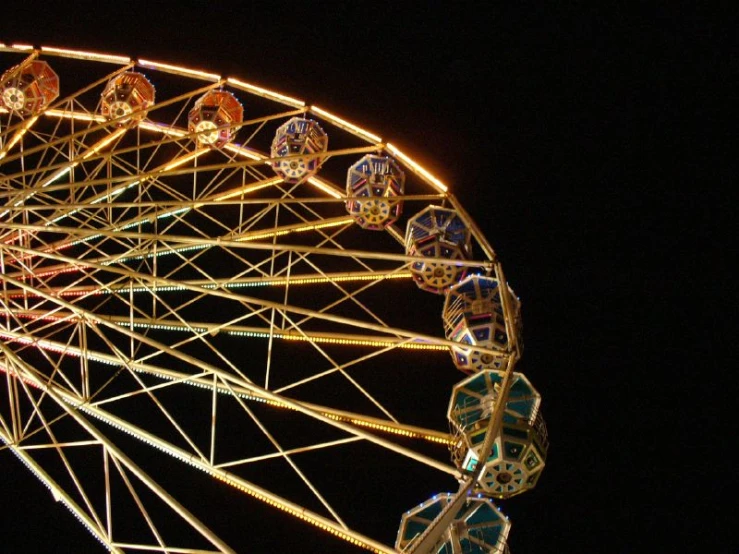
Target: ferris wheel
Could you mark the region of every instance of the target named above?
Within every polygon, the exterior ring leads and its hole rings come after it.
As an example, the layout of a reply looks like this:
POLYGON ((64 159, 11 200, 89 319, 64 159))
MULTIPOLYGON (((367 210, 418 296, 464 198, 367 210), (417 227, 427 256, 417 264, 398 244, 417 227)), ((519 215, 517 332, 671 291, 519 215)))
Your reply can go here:
POLYGON ((0 464, 16 456, 108 551, 116 552, 235 552, 206 508, 183 500, 185 486, 170 475, 181 467, 224 493, 217 521, 236 497, 260 502, 361 549, 376 552, 506 552, 510 522, 495 503, 534 488, 545 464, 548 442, 537 390, 515 367, 522 353, 520 305, 489 242, 448 187, 392 143, 322 108, 239 79, 149 60, 51 47, 0 44, 0 260, 2 275, 0 340, 0 464), (395 504, 405 507, 395 515, 386 513, 395 504))

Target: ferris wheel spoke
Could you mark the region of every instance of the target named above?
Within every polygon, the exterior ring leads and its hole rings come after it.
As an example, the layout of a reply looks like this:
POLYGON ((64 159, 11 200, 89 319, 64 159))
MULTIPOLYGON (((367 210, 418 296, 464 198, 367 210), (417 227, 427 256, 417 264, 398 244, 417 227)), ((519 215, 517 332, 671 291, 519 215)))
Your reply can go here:
MULTIPOLYGON (((214 323, 203 321, 187 321, 163 318, 119 316, 111 315, 91 315, 96 313, 85 309, 88 317, 109 322, 124 327, 129 326, 142 329, 162 329, 171 332, 181 332, 187 334, 187 338, 171 343, 174 348, 198 339, 222 333, 243 337, 268 338, 269 326, 247 326, 237 324, 241 321, 259 316, 275 308, 265 306, 227 322, 214 323)), ((448 347, 440 338, 435 345, 433 341, 416 342, 420 338, 415 335, 405 337, 376 335, 361 333, 305 331, 298 326, 277 331, 272 334, 274 339, 283 339, 291 341, 301 341, 318 344, 322 343, 339 345, 375 347, 381 349, 341 365, 345 368, 395 349, 403 349, 437 351, 446 352, 448 347)), ((14 308, 16 316, 37 321, 48 321, 50 325, 57 324, 62 318, 76 320, 79 316, 73 313, 65 313, 59 316, 50 316, 46 310, 23 310, 14 308)), ((268 324, 270 319, 264 316, 263 320, 268 324)), ((357 322, 356 326, 361 326, 362 322, 357 322)), ((287 386, 280 390, 291 388, 287 386)))
POLYGON ((0 370, 4 373, 8 386, 7 405, 9 409, 9 423, 2 417, 3 427, 6 431, 8 437, 12 437, 12 441, 20 441, 25 437, 45 430, 41 422, 34 427, 34 423, 38 421, 38 416, 36 412, 38 405, 43 399, 36 400, 29 396, 29 404, 33 407, 30 415, 22 413, 21 406, 23 400, 28 394, 27 389, 14 377, 22 372, 13 361, 3 355, 0 361, 0 370))
MULTIPOLYGON (((358 390, 365 396, 393 421, 397 423, 397 420, 354 379, 345 370, 350 366, 368 360, 372 355, 364 356, 348 364, 338 365, 312 338, 302 335, 305 339, 313 344, 316 349, 327 359, 332 366, 330 370, 323 372, 289 385, 282 387, 283 391, 295 387, 336 372, 340 373, 358 390)), ((204 343, 206 347, 210 349, 233 371, 238 373, 237 367, 218 351, 207 341, 202 340, 204 336, 210 335, 214 329, 204 326, 195 335, 195 328, 182 321, 183 330, 194 333, 186 339, 172 345, 172 348, 177 348, 193 340, 199 340, 204 343)), ((155 327, 160 327, 175 330, 177 323, 164 322, 156 324, 149 324, 155 327)), ((139 325, 129 318, 120 317, 116 320, 119 324, 126 325, 132 322, 135 326, 139 325)), ((122 363, 126 364, 126 357, 115 351, 122 363)), ((42 312, 34 315, 41 319, 45 318, 42 312)), ((93 324, 92 328, 100 335, 97 326, 93 324)), ((386 352, 393 348, 389 347, 379 352, 386 352)), ((101 335, 107 343, 110 340, 101 335)), ((112 318, 108 318, 108 321, 116 321, 112 318)), ((114 344, 108 345, 113 350, 114 344)), ((27 317, 34 314, 26 313, 27 317)), ((229 332, 236 332, 232 328, 229 332)), ((215 327, 216 331, 222 330, 215 327)), ((145 357, 139 360, 144 361, 145 357)))
MULTIPOLYGON (((288 275, 285 282, 286 287, 285 296, 285 302, 287 302, 287 289, 291 282, 289 275, 291 268, 301 262, 305 262, 309 267, 316 270, 317 274, 323 277, 325 281, 335 287, 342 295, 340 299, 317 311, 321 313, 337 306, 342 302, 348 300, 352 301, 374 319, 378 324, 384 325, 383 321, 368 309, 360 302, 354 298, 361 290, 365 290, 370 287, 367 285, 358 291, 350 293, 334 279, 329 279, 326 274, 318 265, 311 261, 307 253, 297 253, 294 261, 292 257, 292 251, 288 251, 289 261, 282 270, 275 275, 279 275, 284 272, 288 275)), ((345 225, 331 235, 327 235, 322 231, 318 231, 325 239, 317 244, 319 248, 330 242, 341 249, 335 238, 349 227, 345 225)), ((365 275, 374 273, 368 265, 355 258, 366 271, 365 275)), ((298 323, 302 324, 309 318, 305 318, 298 323)), ((344 220, 339 217, 339 224, 344 220)))
MULTIPOLYGON (((7 437, 7 441, 0 445, 0 451, 8 449, 7 442, 13 441, 17 440, 17 436, 12 427, 12 423, 8 423, 5 416, 2 414, 0 414, 0 435, 7 437)), ((9 394, 8 402, 12 404, 13 400, 11 395, 9 394)), ((0 366, 4 374, 5 372, 5 367, 0 366)), ((8 375, 8 381, 10 378, 8 375)))
MULTIPOLYGON (((235 278, 240 278, 252 271, 259 268, 267 279, 271 279, 285 275, 284 282, 289 283, 291 270, 304 258, 293 259, 293 251, 275 248, 273 253, 258 263, 251 262, 244 257, 245 252, 229 251, 230 256, 241 262, 246 266, 245 270, 237 273, 235 278), (288 258, 282 268, 275 270, 275 262, 284 257, 288 258), (269 264, 269 270, 261 270, 261 266, 269 264)), ((230 236, 240 242, 269 238, 273 238, 273 245, 277 245, 275 241, 278 236, 314 232, 317 226, 324 227, 340 227, 332 232, 332 237, 340 234, 346 227, 347 221, 343 218, 335 218, 331 220, 324 220, 319 223, 291 224, 271 231, 254 231, 237 236, 230 236)))
MULTIPOLYGON (((349 222, 348 217, 342 217, 332 221, 322 220, 310 223, 288 225, 268 231, 255 231, 238 234, 229 231, 227 238, 240 241, 246 241, 273 236, 278 236, 298 232, 312 231, 319 228, 345 224, 349 222)), ((175 216, 177 222, 183 221, 184 213, 190 210, 186 208, 157 210, 152 213, 146 213, 129 220, 118 223, 113 226, 106 224, 100 227, 92 227, 96 229, 103 229, 114 232, 128 229, 137 225, 145 224, 165 218, 175 216)), ((50 227, 48 231, 66 233, 69 238, 50 244, 44 249, 45 251, 60 250, 72 245, 98 238, 98 233, 75 239, 73 234, 67 229, 50 227)), ((230 196, 233 192, 215 195, 216 200, 225 196, 230 196)), ((131 257, 144 255, 153 256, 148 252, 140 254, 131 253, 131 257)), ((51 221, 55 222, 67 216, 63 215, 54 217, 51 221)), ((273 179, 267 181, 264 185, 270 185, 278 180, 273 179)), ((80 211, 76 209, 66 215, 70 215, 80 211)), ((243 192, 247 187, 242 187, 238 192, 243 192)), ((215 223, 221 224, 206 214, 215 223)), ((84 224, 81 226, 87 228, 90 224, 84 224)), ((166 228, 159 233, 166 233, 166 228)), ((101 264, 107 260, 100 259, 101 264)), ((256 184, 261 188, 262 184, 256 184)), ((131 186, 128 183, 125 187, 131 186)), ((188 249, 193 249, 189 245, 188 249)))
MULTIPOLYGON (((204 389, 213 388, 218 394, 233 395, 262 402, 268 399, 252 388, 245 388, 235 383, 213 385, 204 378, 212 373, 207 371, 191 374, 169 370, 146 362, 144 357, 126 361, 129 367, 137 372, 155 376, 164 380, 158 385, 151 386, 153 390, 181 384, 193 385, 204 389)), ((449 434, 405 424, 399 424, 361 414, 325 406, 302 402, 307 408, 339 420, 357 425, 410 437, 420 438, 436 443, 447 444, 451 441, 449 434)), ((85 357, 92 362, 101 363, 107 366, 122 366, 120 357, 87 348, 84 352, 79 346, 48 340, 35 342, 33 346, 44 353, 64 351, 68 356, 85 357)), ((115 396, 101 398, 100 393, 104 392, 106 384, 102 384, 87 401, 93 405, 104 405, 115 401, 119 398, 115 396)), ((0 333, 4 338, 9 339, 11 343, 30 344, 25 333, 8 331, 0 333)), ((85 401, 84 397, 73 388, 63 389, 81 402, 85 401)), ((270 405, 281 408, 290 408, 281 401, 271 401, 270 405)), ((277 390, 273 393, 280 395, 283 391, 277 390)))
MULTIPOLYGON (((393 261, 410 263, 418 261, 426 262, 435 260, 435 258, 352 249, 340 249, 306 246, 294 244, 272 244, 249 241, 238 241, 200 238, 182 235, 167 235, 166 240, 170 243, 180 243, 184 246, 218 246, 222 248, 269 251, 275 250, 350 258, 356 256, 363 259, 393 261)), ((160 240, 161 235, 154 233, 138 233, 122 231, 91 230, 68 228, 60 228, 61 232, 78 235, 82 238, 93 235, 98 235, 118 240, 160 240)), ((484 268, 492 265, 488 262, 477 260, 456 260, 454 264, 461 267, 484 268)), ((16 224, 18 228, 36 231, 47 230, 35 225, 16 224)), ((445 258, 437 258, 441 262, 445 262, 445 258)), ((43 252, 43 254, 50 257, 51 253, 43 252)), ((0 229, 6 226, 0 223, 0 229)))
MULTIPOLYGON (((98 161, 110 157, 110 154, 99 154, 125 134, 126 129, 120 128, 112 131, 104 126, 100 125, 79 131, 72 136, 60 137, 57 142, 47 142, 40 146, 24 150, 24 156, 28 157, 33 153, 37 152, 45 156, 51 152, 53 159, 42 158, 39 162, 37 168, 24 168, 20 171, 6 175, 8 179, 15 179, 20 178, 31 179, 37 188, 49 188, 56 181, 84 161, 98 161), (96 141, 92 146, 86 147, 84 142, 78 142, 77 139, 83 139, 93 132, 102 131, 104 136, 96 141), (79 153, 80 147, 85 149, 79 153), (54 161, 57 159, 64 160, 59 162, 54 161), (73 150, 71 155, 69 149, 73 150)), ((68 183, 56 186, 53 190, 68 188, 68 183)), ((6 157, 5 162, 15 161, 6 157)))
MULTIPOLYGON (((341 370, 345 370, 355 365, 362 364, 376 357, 390 352, 396 349, 411 348, 415 349, 418 346, 409 339, 401 341, 395 340, 391 341, 386 339, 385 346, 383 347, 382 337, 377 337, 373 340, 365 336, 363 338, 355 337, 353 343, 357 345, 369 343, 378 349, 342 364, 337 364, 329 368, 322 371, 318 371, 307 377, 290 382, 274 389, 275 392, 280 394, 297 387, 328 376, 341 370)), ((320 338, 314 335, 308 335, 307 333, 303 335, 307 341, 320 342, 320 338)), ((345 341, 349 344, 352 344, 352 338, 347 335, 340 339, 338 337, 335 341, 345 341)), ((444 347, 440 347, 434 350, 446 350, 444 347)), ((427 350, 435 349, 431 347, 427 350)))
POLYGON ((166 345, 116 326, 112 324, 105 325, 111 325, 113 329, 131 337, 138 337, 138 340, 177 358, 186 363, 213 372, 230 387, 232 383, 239 385, 267 399, 282 403, 287 406, 310 417, 351 433, 358 434, 369 440, 394 451, 408 455, 431 466, 449 472, 449 468, 443 464, 439 464, 437 461, 410 451, 395 444, 362 432, 357 429, 327 417, 298 402, 275 394, 249 381, 244 381, 241 377, 233 376, 201 360, 197 360, 182 352, 174 350, 166 345))
MULTIPOLYGON (((175 318, 174 320, 158 319, 154 322, 150 317, 134 318, 130 316, 126 318, 107 317, 107 320, 132 328, 177 330, 187 333, 186 338, 172 343, 170 348, 177 349, 194 342, 203 346, 211 352, 229 369, 239 376, 246 377, 234 362, 208 341, 207 337, 222 332, 233 333, 239 322, 255 317, 263 317, 261 313, 269 308, 251 310, 229 322, 220 323, 216 325, 200 324, 187 321, 180 316, 178 311, 187 306, 188 302, 175 309, 171 307, 158 295, 153 295, 159 304, 165 307, 175 318)), ((154 352, 148 355, 140 357, 140 361, 145 361, 159 355, 154 352)))
MULTIPOLYGON (((270 277, 265 272, 263 276, 255 277, 198 279, 183 279, 177 280, 185 286, 167 285, 167 291, 175 291, 184 290, 184 286, 205 289, 228 289, 274 287, 327 284, 331 282, 369 282, 395 280, 406 280, 412 278, 409 271, 388 270, 390 271, 371 271, 304 273, 282 276, 270 277)), ((110 280, 101 280, 95 285, 79 285, 74 283, 62 286, 54 286, 44 282, 44 290, 55 296, 64 297, 89 297, 99 295, 108 295, 131 292, 136 294, 150 291, 146 284, 132 286, 130 280, 123 276, 110 280)), ((8 292, 8 298, 37 298, 34 294, 20 289, 8 292)), ((108 263, 111 257, 92 260, 97 263, 108 263)), ((11 277, 22 279, 23 275, 11 274, 11 277)), ((42 283, 43 279, 37 272, 35 276, 42 283)))
MULTIPOLYGON (((154 384, 148 385, 139 379, 140 388, 112 396, 107 396, 103 398, 96 397, 105 391, 105 387, 100 387, 95 393, 95 395, 89 398, 88 403, 93 406, 101 407, 141 395, 147 395, 163 389, 171 388, 186 384, 201 384, 205 382, 204 379, 212 375, 208 372, 203 372, 200 374, 182 374, 177 378, 170 374, 163 372, 157 375, 157 370, 142 370, 143 367, 153 367, 138 361, 128 361, 127 369, 139 373, 153 374, 164 379, 154 384)), ((94 356, 100 358, 101 353, 94 353, 94 356)))
POLYGON ((133 499, 145 521, 148 527, 154 536, 159 546, 165 551, 165 545, 160 533, 157 528, 139 495, 133 486, 130 479, 121 464, 115 457, 110 457, 114 465, 126 486, 130 495, 133 499))
MULTIPOLYGON (((169 285, 179 286, 186 290, 198 293, 202 292, 211 296, 238 302, 248 308, 254 306, 265 308, 274 308, 302 315, 309 315, 314 318, 362 329, 416 340, 434 345, 451 347, 457 344, 453 341, 448 340, 394 327, 386 327, 369 322, 341 316, 316 312, 302 307, 273 302, 254 297, 237 294, 229 290, 208 289, 186 285, 181 282, 167 280, 146 274, 112 267, 105 267, 83 261, 83 265, 88 265, 97 270, 105 270, 113 273, 134 278, 142 283, 146 283, 155 290, 158 287, 165 287, 169 285)), ((59 299, 54 299, 42 291, 36 290, 13 277, 7 276, 6 281, 21 289, 31 291, 57 303, 70 306, 74 311, 80 308, 59 299)), ((59 255, 54 255, 47 253, 39 254, 52 259, 63 260, 72 265, 77 264, 76 260, 59 255)), ((25 249, 15 246, 9 246, 8 249, 23 251, 25 249)), ((480 348, 480 352, 488 349, 480 348)), ((94 314, 89 314, 94 318, 94 314)))
POLYGON ((37 120, 39 116, 37 115, 31 117, 24 121, 19 125, 15 129, 10 129, 2 134, 2 139, 4 139, 7 132, 13 130, 13 134, 7 141, 3 140, 4 144, 0 149, 0 160, 6 157, 15 145, 18 144, 25 134, 30 130, 37 120))

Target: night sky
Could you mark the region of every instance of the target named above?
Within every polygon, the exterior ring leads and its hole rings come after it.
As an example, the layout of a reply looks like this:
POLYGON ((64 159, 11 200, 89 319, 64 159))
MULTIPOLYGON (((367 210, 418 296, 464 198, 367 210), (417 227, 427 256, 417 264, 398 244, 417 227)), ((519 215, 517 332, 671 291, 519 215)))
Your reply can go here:
MULTIPOLYGON (((36 3, 0 9, 0 40, 108 52, 200 68, 237 77, 312 102, 382 135, 419 160, 451 187, 498 253, 509 281, 522 303, 526 350, 518 366, 540 391, 551 443, 546 469, 535 490, 498 504, 514 523, 508 540, 512 553, 738 552, 739 548, 729 488, 736 487, 736 469, 723 453, 737 438, 726 408, 733 389, 719 382, 720 375, 735 368, 720 363, 715 353, 729 341, 721 332, 724 316, 737 316, 737 295, 720 295, 735 247, 722 257, 713 226, 728 219, 722 207, 736 205, 719 191, 736 182, 718 173, 711 179, 697 167, 715 167, 728 149, 722 139, 733 134, 705 92, 717 83, 728 53, 708 47, 705 41, 723 33, 704 13, 679 18, 664 5, 639 14, 572 3, 566 8, 540 5, 480 8, 470 1, 412 10, 394 3, 271 3, 267 6, 199 2, 164 9, 154 2, 105 4, 77 2, 73 11, 40 11, 36 3), (688 131, 698 122, 701 130, 697 138, 688 131), (719 147, 709 146, 708 137, 719 138, 719 147)), ((0 545, 0 552, 96 552, 96 542, 11 455, 0 455, 0 469, 13 494, 0 494, 0 529, 10 548, 0 545)), ((232 545, 241 552, 353 552, 346 544, 256 504, 246 504, 241 514, 243 543, 232 545)), ((202 501, 217 504, 222 488, 202 501)), ((408 508, 425 498, 410 498, 408 508)))

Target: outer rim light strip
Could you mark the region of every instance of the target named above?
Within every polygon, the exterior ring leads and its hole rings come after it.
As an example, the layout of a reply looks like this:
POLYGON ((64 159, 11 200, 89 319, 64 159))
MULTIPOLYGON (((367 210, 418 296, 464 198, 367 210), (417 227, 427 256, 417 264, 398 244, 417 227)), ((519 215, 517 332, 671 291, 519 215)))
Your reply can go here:
POLYGON ((36 115, 31 117, 23 124, 21 128, 17 130, 11 138, 0 151, 0 160, 6 157, 8 153, 20 140, 30 128, 38 119, 39 115, 36 115))
MULTIPOLYGON (((219 201, 226 200, 253 192, 282 182, 282 177, 273 177, 260 182, 258 182, 243 186, 237 189, 217 194, 208 199, 210 201, 219 201)), ((200 207, 203 204, 197 204, 196 207, 200 207)))
POLYGON ((255 94, 295 107, 302 108, 306 106, 304 102, 282 94, 266 89, 232 78, 228 78, 227 82, 236 87, 255 94))
POLYGON ((48 116, 69 119, 85 121, 93 121, 101 124, 107 120, 101 115, 92 114, 84 112, 77 112, 55 109, 48 109, 43 112, 43 114, 48 116))
POLYGON ((309 183, 327 194, 337 199, 342 199, 343 195, 328 184, 324 182, 319 178, 315 176, 313 176, 308 179, 309 183))
POLYGON ((146 121, 141 121, 138 125, 139 128, 150 131, 161 133, 167 135, 174 136, 179 138, 187 136, 189 132, 173 127, 166 126, 159 124, 153 123, 146 121))
POLYGON ((34 48, 34 46, 20 43, 15 43, 11 45, 11 49, 26 51, 35 49, 34 48))
POLYGON ((142 59, 138 59, 137 64, 145 67, 190 77, 196 77, 215 82, 219 81, 222 79, 220 75, 173 65, 142 59))
POLYGON ((160 172, 166 172, 181 166, 199 157, 210 150, 207 148, 203 148, 196 150, 192 151, 180 157, 173 160, 167 164, 162 168, 160 172))
POLYGON ((449 188, 425 169, 403 153, 390 143, 387 143, 385 146, 390 153, 409 166, 427 180, 429 183, 440 191, 446 193, 449 188))
POLYGON ((340 128, 342 128, 363 138, 373 143, 381 143, 382 141, 381 137, 373 134, 320 108, 316 106, 310 106, 310 111, 330 121, 340 128))
POLYGON ((123 56, 105 54, 53 47, 41 46, 41 52, 58 55, 62 57, 72 58, 95 61, 118 64, 124 65, 131 62, 130 58, 123 56))
POLYGON ((256 151, 243 146, 238 145, 229 143, 223 146, 224 149, 253 160, 258 161, 264 161, 269 159, 269 158, 256 151))

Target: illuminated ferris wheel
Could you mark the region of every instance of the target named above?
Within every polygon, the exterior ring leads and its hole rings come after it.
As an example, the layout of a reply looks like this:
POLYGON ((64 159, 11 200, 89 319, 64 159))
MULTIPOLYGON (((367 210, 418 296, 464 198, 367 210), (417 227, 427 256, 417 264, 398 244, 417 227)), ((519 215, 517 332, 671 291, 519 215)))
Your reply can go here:
POLYGON ((548 442, 537 390, 515 367, 522 351, 520 306, 489 243, 449 189, 406 154, 382 138, 316 106, 237 79, 152 61, 55 48, 0 44, 0 263, 2 274, 0 341, 0 460, 12 452, 107 549, 114 552, 235 552, 204 514, 180 500, 179 488, 157 472, 179 464, 235 495, 256 499, 362 549, 377 552, 506 552, 510 523, 495 503, 534 488, 545 464, 548 442), (370 504, 368 493, 386 487, 389 497, 401 494, 408 472, 422 476, 435 495, 403 497, 405 512, 394 515, 385 537, 371 537, 367 523, 384 509, 370 504), (439 414, 440 426, 428 426, 428 412, 439 414), (429 403, 442 387, 443 404, 429 403))

